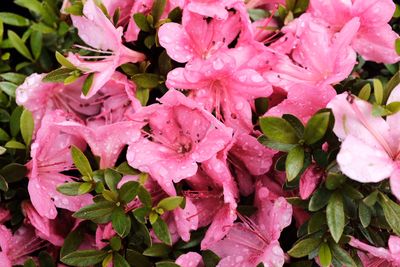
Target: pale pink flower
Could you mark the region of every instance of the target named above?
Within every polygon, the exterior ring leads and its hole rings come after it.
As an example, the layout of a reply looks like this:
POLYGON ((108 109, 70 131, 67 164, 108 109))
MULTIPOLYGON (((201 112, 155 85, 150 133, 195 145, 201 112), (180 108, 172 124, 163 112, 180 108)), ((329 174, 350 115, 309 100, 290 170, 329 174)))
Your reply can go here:
POLYGON ((143 136, 136 142, 129 146, 127 154, 127 160, 131 166, 144 172, 148 172, 169 195, 175 195, 176 193, 172 182, 178 182, 195 174, 198 168, 198 163, 208 160, 221 150, 228 144, 232 137, 232 130, 226 127, 207 112, 194 101, 186 97, 181 93, 174 90, 170 90, 159 100, 161 104, 154 104, 144 108, 141 111, 134 114, 132 119, 147 123, 148 131, 143 130, 143 136))
POLYGON ((57 215, 56 207, 75 211, 90 203, 92 198, 88 195, 77 196, 75 197, 63 195, 56 190, 57 185, 73 181, 73 178, 61 173, 61 172, 72 169, 73 164, 70 149, 72 144, 82 148, 84 147, 83 140, 62 132, 55 124, 67 120, 66 116, 59 110, 47 114, 43 117, 41 126, 37 133, 36 138, 31 147, 31 154, 32 160, 27 163, 29 171, 28 176, 29 180, 28 189, 30 196, 33 205, 40 215, 53 220, 57 215))
POLYGON ((210 111, 215 111, 216 117, 224 122, 228 126, 240 131, 248 133, 252 131, 253 126, 251 120, 252 111, 251 107, 255 98, 269 96, 272 91, 270 83, 257 71, 259 67, 258 53, 262 52, 257 46, 247 45, 218 52, 206 60, 193 60, 186 64, 185 68, 176 68, 169 73, 166 83, 167 87, 177 89, 190 90, 190 97, 210 111))
POLYGON ((117 67, 125 63, 143 61, 145 58, 144 54, 131 50, 122 44, 122 26, 116 29, 112 23, 105 15, 102 11, 94 2, 94 0, 87 0, 84 6, 83 11, 84 16, 71 16, 74 26, 78 29, 78 33, 81 39, 93 48, 86 48, 87 50, 99 52, 105 55, 92 57, 82 56, 77 54, 69 53, 68 60, 85 73, 94 73, 93 83, 87 95, 80 95, 84 98, 90 98, 108 81, 115 71, 117 67), (92 59, 99 58, 99 61, 89 61, 86 59, 92 59))
POLYGON ((4 225, 0 225, 0 246, 1 250, 0 255, 0 262, 2 267, 11 267, 15 265, 23 265, 26 259, 28 259, 28 255, 44 247, 46 242, 38 237, 36 235, 34 230, 30 227, 26 226, 22 226, 13 234, 4 225))
POLYGON ((309 11, 312 15, 325 21, 329 24, 334 31, 340 31, 343 26, 349 21, 354 18, 359 18, 360 22, 360 27, 352 42, 352 46, 364 59, 382 63, 397 63, 400 59, 395 50, 395 41, 399 36, 391 27, 388 23, 392 16, 396 8, 395 3, 391 0, 347 0, 343 1, 329 0, 311 0, 309 11))
POLYGON ((236 223, 232 226, 224 239, 214 244, 210 249, 216 253, 221 259, 217 266, 222 267, 231 266, 256 267, 259 263, 263 263, 268 266, 283 266, 284 262, 284 253, 280 245, 278 240, 282 230, 291 223, 292 209, 283 197, 276 198, 270 194, 269 190, 265 187, 259 187, 256 192, 255 206, 259 209, 252 219, 240 215, 242 222, 236 223))
MULTIPOLYGON (((332 109, 335 119, 334 132, 343 141, 337 159, 341 171, 350 178, 363 183, 378 182, 390 177, 390 182, 392 193, 400 200, 400 177, 399 158, 400 152, 399 147, 400 129, 399 125, 400 113, 387 116, 386 120, 381 117, 373 116, 371 104, 346 93, 337 96, 329 103, 327 107, 332 109)), ((387 103, 395 102, 400 100, 400 85, 392 91, 387 103)))
POLYGON ((364 267, 382 267, 386 266, 399 267, 400 265, 400 238, 393 235, 389 237, 388 245, 388 249, 381 247, 375 247, 367 244, 353 237, 351 239, 349 243, 353 247, 361 250, 358 253, 362 262, 364 267), (362 251, 366 253, 360 252, 362 251))
POLYGON ((176 260, 175 263, 182 267, 203 267, 205 266, 203 262, 202 257, 201 255, 195 252, 188 252, 188 253, 180 255, 176 260))
POLYGON ((233 7, 233 6, 238 4, 244 5, 242 0, 186 0, 186 4, 185 8, 190 11, 194 13, 201 14, 199 15, 210 17, 214 17, 220 19, 227 19, 228 15, 228 9, 233 7))

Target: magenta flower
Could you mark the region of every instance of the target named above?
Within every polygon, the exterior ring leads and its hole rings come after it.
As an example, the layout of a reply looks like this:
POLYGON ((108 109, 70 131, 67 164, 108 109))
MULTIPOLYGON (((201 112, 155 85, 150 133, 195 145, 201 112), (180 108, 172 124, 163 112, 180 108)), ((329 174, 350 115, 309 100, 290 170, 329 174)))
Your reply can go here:
MULTIPOLYGON (((335 119, 334 132, 339 138, 343 140, 340 151, 337 157, 337 161, 342 172, 350 178, 363 183, 374 182, 378 182, 390 177, 390 182, 392 193, 400 200, 400 191, 399 146, 398 142, 400 135, 399 121, 400 117, 399 113, 387 116, 386 120, 381 117, 372 116, 372 104, 345 93, 335 97, 327 106, 332 109, 335 119)), ((400 100, 400 85, 392 91, 387 103, 395 102, 400 100)))
POLYGON ((148 131, 144 127, 142 137, 136 142, 130 145, 127 154, 127 160, 131 166, 144 172, 148 172, 170 196, 176 194, 172 182, 176 182, 194 175, 197 171, 198 167, 197 163, 203 162, 211 158, 228 144, 232 137, 232 130, 226 127, 218 121, 210 114, 204 110, 194 101, 189 99, 182 94, 174 90, 170 90, 159 100, 161 104, 154 104, 144 108, 139 112, 133 115, 133 119, 137 121, 142 121, 147 123, 148 131))
POLYGON ((396 7, 392 0, 348 0, 344 1, 326 0, 312 0, 310 3, 310 8, 309 12, 314 16, 327 22, 333 31, 340 31, 343 26, 349 21, 354 18, 359 18, 360 22, 360 27, 352 42, 352 46, 364 59, 382 63, 397 63, 400 59, 395 50, 395 40, 400 36, 393 31, 388 23, 394 12, 396 7))
POLYGON ((73 164, 70 152, 71 145, 75 145, 79 147, 85 147, 82 139, 64 133, 55 124, 67 120, 66 116, 60 111, 54 111, 45 115, 42 120, 42 124, 31 147, 31 154, 32 160, 26 164, 29 170, 28 177, 29 178, 28 189, 32 204, 41 216, 53 219, 57 216, 57 212, 56 207, 75 211, 86 205, 91 203, 91 196, 85 195, 73 197, 64 195, 60 193, 56 190, 57 185, 72 181, 72 178, 60 172, 72 169, 73 164))
POLYGON ((353 237, 351 239, 349 243, 353 247, 362 250, 358 252, 358 254, 362 262, 364 267, 372 267, 387 266, 400 267, 400 238, 393 235, 389 237, 388 245, 388 249, 380 247, 375 247, 367 244, 353 237))
POLYGON ((188 252, 188 253, 180 255, 176 260, 175 263, 182 267, 204 267, 204 264, 201 255, 195 252, 188 252))
POLYGON ((283 197, 276 198, 272 196, 266 187, 257 188, 255 204, 258 209, 258 213, 251 219, 240 215, 242 222, 236 223, 230 229, 225 238, 209 248, 222 258, 217 266, 222 267, 233 266, 254 267, 261 263, 267 266, 283 266, 284 262, 284 253, 278 241, 281 231, 291 223, 292 212, 292 208, 283 197))
POLYGON ((307 168, 301 176, 300 179, 300 183, 299 187, 300 195, 301 199, 308 199, 312 194, 318 186, 322 179, 324 174, 323 169, 319 169, 317 165, 313 163, 307 168))
POLYGON ((272 92, 270 83, 257 71, 257 67, 253 66, 258 62, 257 56, 260 51, 254 46, 243 46, 226 50, 215 54, 206 60, 194 60, 186 64, 185 68, 176 68, 169 73, 166 84, 169 88, 173 88, 187 90, 191 90, 190 97, 210 111, 215 111, 216 117, 221 120, 228 126, 241 131, 248 133, 252 131, 251 112, 251 106, 255 98, 269 96, 272 92))
POLYGON ((142 54, 128 48, 122 44, 122 26, 116 29, 109 19, 105 15, 99 7, 94 2, 94 0, 87 0, 84 6, 83 11, 84 16, 71 16, 74 26, 78 29, 78 33, 81 39, 93 48, 84 48, 90 51, 98 52, 105 55, 95 57, 81 56, 77 54, 69 53, 68 60, 85 73, 94 73, 93 83, 87 95, 82 95, 83 98, 90 98, 108 81, 115 71, 117 67, 125 63, 143 61, 146 57, 142 54), (86 59, 92 59, 97 58, 102 59, 99 61, 89 61, 86 59))

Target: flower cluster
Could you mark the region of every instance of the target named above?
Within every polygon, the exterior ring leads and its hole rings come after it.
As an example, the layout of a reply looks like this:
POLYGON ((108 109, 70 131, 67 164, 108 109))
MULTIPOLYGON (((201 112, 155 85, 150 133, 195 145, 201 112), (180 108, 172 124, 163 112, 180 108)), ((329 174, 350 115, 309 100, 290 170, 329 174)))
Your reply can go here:
POLYGON ((19 204, 24 220, 16 221, 8 206, 0 202, 0 266, 52 262, 74 266, 175 266, 190 267, 213 266, 278 267, 288 263, 305 267, 313 260, 322 266, 384 266, 400 266, 400 206, 396 203, 400 198, 400 114, 400 77, 398 73, 388 82, 388 70, 395 73, 400 57, 396 51, 399 36, 389 23, 397 7, 391 0, 298 0, 284 1, 262 0, 64 0, 61 9, 62 16, 76 29, 77 35, 71 48, 55 53, 61 68, 42 74, 33 73, 15 90, 16 103, 25 109, 20 115, 21 132, 30 159, 26 162, 27 194, 19 204), (376 79, 368 70, 387 65, 387 71, 376 79))

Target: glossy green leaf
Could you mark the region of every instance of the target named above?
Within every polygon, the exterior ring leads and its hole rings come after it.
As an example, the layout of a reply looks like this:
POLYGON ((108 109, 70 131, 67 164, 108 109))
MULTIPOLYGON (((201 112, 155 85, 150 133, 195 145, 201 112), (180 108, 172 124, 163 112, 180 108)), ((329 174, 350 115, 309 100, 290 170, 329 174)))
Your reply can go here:
POLYGON ((119 199, 125 203, 129 203, 131 201, 137 196, 139 189, 139 183, 135 181, 131 181, 124 183, 121 187, 119 191, 119 199))
MULTIPOLYGON (((28 59, 32 61, 33 61, 33 58, 29 50, 22 39, 14 32, 10 30, 8 30, 8 37, 14 48, 22 55, 28 59)), ((1 13, 0 16, 1 18, 1 13)))
POLYGON ((315 143, 324 137, 325 134, 328 128, 330 115, 330 112, 321 112, 323 113, 318 113, 310 118, 305 128, 304 135, 304 139, 306 143, 310 145, 315 143))
POLYGON ((393 230, 397 235, 400 235, 400 206, 392 200, 382 193, 379 193, 378 197, 378 201, 383 210, 384 214, 385 217, 387 222, 393 230))
POLYGON ((297 146, 290 150, 288 154, 285 162, 286 176, 288 181, 291 181, 295 179, 302 169, 303 168, 304 160, 304 151, 303 147, 299 146, 297 146))
POLYGON ((141 74, 136 74, 132 76, 132 79, 138 87, 140 87, 148 89, 157 87, 159 84, 159 77, 157 74, 149 73, 139 73, 141 74))
POLYGON ((73 217, 83 219, 92 220, 93 222, 100 223, 105 223, 110 221, 112 213, 115 208, 116 207, 114 203, 107 201, 100 201, 82 208, 73 214, 73 217))
POLYGON ((146 249, 143 253, 143 255, 153 257, 164 257, 168 255, 171 251, 171 247, 163 243, 153 243, 153 244, 150 248, 146 249))
POLYGON ((88 266, 96 264, 101 262, 106 257, 108 253, 106 251, 92 250, 79 250, 81 251, 76 251, 69 254, 61 258, 61 263, 62 262, 69 265, 78 266, 88 266))
POLYGON ((343 198, 340 192, 334 192, 330 198, 329 199, 328 204, 326 210, 327 221, 329 229, 333 238, 338 243, 343 233, 345 224, 345 218, 343 198))
POLYGON ((25 109, 22 113, 20 119, 20 126, 21 134, 26 145, 29 145, 31 142, 33 134, 34 128, 34 121, 32 113, 29 110, 25 109))
POLYGON ((130 267, 130 264, 126 261, 124 257, 123 258, 120 254, 116 253, 113 253, 113 266, 116 267, 130 267))
POLYGON ((368 83, 364 85, 360 91, 358 95, 359 98, 365 100, 365 102, 366 100, 367 102, 370 97, 371 93, 371 85, 368 83))
POLYGON ((153 4, 151 13, 153 17, 154 23, 157 23, 161 17, 163 13, 166 6, 166 0, 155 0, 153 4))
POLYGON ((112 225, 117 234, 123 238, 127 236, 129 234, 131 227, 131 221, 130 216, 125 213, 124 209, 120 206, 120 207, 115 208, 112 213, 111 219, 112 221, 112 225))
POLYGON ((163 242, 168 245, 171 245, 172 243, 171 236, 167 225, 159 216, 156 221, 152 223, 152 225, 155 235, 163 242))
POLYGON ((60 63, 60 65, 65 67, 66 68, 71 69, 75 69, 76 67, 66 58, 60 53, 57 51, 56 50, 55 56, 58 63, 60 63))
POLYGON ((379 105, 381 105, 383 103, 384 91, 382 83, 379 79, 373 79, 373 85, 374 91, 375 103, 379 105))
POLYGON ((33 31, 30 37, 30 45, 33 57, 36 60, 40 57, 43 45, 42 43, 43 37, 41 32, 39 31, 33 31))
POLYGON ((57 187, 57 191, 65 195, 72 196, 80 195, 79 194, 79 189, 82 184, 81 182, 68 182, 70 183, 65 183, 58 186, 57 187))
POLYGON ((168 197, 163 199, 158 203, 157 207, 162 208, 162 209, 167 211, 171 211, 180 206, 184 199, 185 198, 178 196, 174 197, 168 197))
POLYGON ((16 14, 8 12, 0 12, 0 17, 3 23, 6 24, 14 26, 23 27, 29 26, 30 24, 30 23, 29 19, 28 19, 16 14))
POLYGON ((327 243, 323 243, 320 247, 318 255, 319 257, 320 264, 324 267, 328 267, 331 265, 332 259, 332 254, 330 249, 327 243))
POLYGON ((50 72, 51 73, 46 74, 46 75, 42 80, 42 81, 47 82, 64 82, 65 79, 72 75, 73 70, 71 69, 65 68, 61 68, 50 72))
POLYGON ((275 117, 260 117, 260 126, 262 131, 269 139, 279 143, 290 144, 296 144, 299 140, 296 133, 295 129, 285 120, 281 118, 275 117))
POLYGON ((93 83, 94 77, 94 73, 90 73, 85 80, 83 84, 82 91, 83 95, 87 96, 90 90, 93 83))
POLYGON ((300 240, 299 242, 295 243, 295 244, 288 252, 289 255, 295 258, 300 258, 304 257, 308 255, 316 249, 318 248, 322 241, 318 238, 308 238, 306 239, 300 240))
POLYGON ((106 183, 108 187, 111 191, 116 191, 118 183, 121 181, 122 177, 118 172, 111 169, 106 169, 104 172, 104 178, 106 183))
POLYGON ((62 247, 61 246, 60 257, 62 258, 68 254, 69 254, 77 250, 82 242, 83 242, 84 236, 80 230, 78 229, 76 229, 68 234, 64 241, 64 243, 62 247))
POLYGON ((93 172, 89 162, 85 155, 84 154, 78 147, 74 146, 71 147, 71 152, 72 158, 76 168, 77 168, 82 175, 86 176, 91 177, 93 172))

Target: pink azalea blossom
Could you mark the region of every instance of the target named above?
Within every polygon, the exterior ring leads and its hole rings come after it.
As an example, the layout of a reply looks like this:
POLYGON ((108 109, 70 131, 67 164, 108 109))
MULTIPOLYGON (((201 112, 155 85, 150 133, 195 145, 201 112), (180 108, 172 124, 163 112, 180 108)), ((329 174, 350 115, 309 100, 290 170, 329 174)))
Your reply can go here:
POLYGON ((354 247, 361 250, 358 253, 362 262, 364 267, 382 267, 386 266, 399 267, 400 265, 400 238, 393 235, 389 237, 388 245, 388 249, 380 247, 375 247, 367 244, 353 237, 350 240, 349 244, 354 247), (362 251, 367 253, 360 252, 362 251))
POLYGON ((23 265, 26 259, 28 259, 28 255, 44 247, 45 245, 45 241, 36 236, 35 231, 30 227, 22 226, 13 234, 4 225, 0 225, 0 246, 1 250, 0 255, 0 262, 2 267, 11 267, 15 265, 23 265))
POLYGON ((73 197, 64 195, 60 193, 56 190, 57 185, 72 181, 72 178, 60 172, 72 169, 73 164, 70 152, 71 145, 75 145, 79 147, 84 147, 83 141, 79 138, 63 133, 55 124, 66 120, 67 119, 61 111, 55 111, 46 114, 42 120, 42 124, 31 147, 31 154, 32 160, 26 164, 29 170, 28 176, 29 180, 28 186, 31 202, 39 214, 50 219, 54 219, 57 215, 56 207, 75 211, 88 204, 91 203, 91 197, 87 195, 73 197))
POLYGON ((188 10, 194 13, 201 14, 199 15, 210 17, 214 17, 220 19, 227 19, 228 15, 228 9, 233 7, 236 3, 242 4, 243 2, 239 0, 187 0, 187 3, 185 7, 188 10))
POLYGON ((257 57, 260 50, 255 46, 242 46, 224 51, 220 51, 206 60, 194 60, 186 64, 185 68, 176 68, 169 73, 166 84, 169 88, 191 90, 190 97, 210 111, 215 111, 217 118, 224 121, 225 125, 247 133, 251 132, 253 127, 251 121, 251 107, 255 98, 269 96, 272 92, 270 84, 257 70, 257 66, 253 66, 259 61, 257 57))
POLYGON ((277 116, 279 117, 285 114, 291 114, 297 117, 303 121, 303 122, 307 122, 309 118, 315 114, 319 109, 325 108, 328 103, 336 96, 336 92, 333 87, 329 85, 325 86, 313 86, 302 84, 295 84, 289 88, 286 98, 281 102, 268 110, 265 116, 277 116))
POLYGON ((381 63, 394 63, 399 62, 400 58, 395 51, 395 40, 400 36, 393 31, 388 23, 392 16, 396 8, 395 3, 391 0, 348 0, 344 1, 328 0, 311 0, 309 12, 314 16, 327 22, 331 26, 332 30, 339 31, 349 21, 353 18, 359 18, 360 22, 360 27, 352 43, 352 47, 362 56, 366 59, 381 63))
POLYGON ((300 183, 299 188, 300 192, 300 196, 302 200, 308 199, 318 186, 321 181, 323 177, 323 169, 321 169, 314 163, 309 166, 301 176, 300 179, 300 183))
POLYGON ((108 223, 103 225, 98 225, 95 236, 95 241, 97 249, 101 249, 105 247, 107 244, 108 243, 101 241, 104 240, 109 240, 116 235, 116 233, 112 226, 112 223, 108 223))
POLYGON ((40 122, 45 114, 54 110, 59 109, 64 111, 79 121, 81 120, 87 124, 96 125, 108 124, 126 119, 126 114, 133 113, 140 108, 140 103, 134 96, 136 86, 120 73, 115 72, 108 82, 90 99, 81 99, 80 97, 83 82, 83 78, 78 79, 75 83, 67 85, 60 83, 54 83, 42 82, 44 75, 34 74, 26 78, 25 82, 16 89, 16 100, 17 104, 22 105, 32 113, 34 117, 36 131, 40 126, 40 122))
POLYGON ((203 267, 205 266, 203 262, 202 257, 201 255, 195 252, 188 252, 188 253, 180 255, 176 260, 175 263, 182 267, 203 267))
POLYGON ((4 208, 0 207, 0 224, 3 224, 11 218, 11 215, 9 210, 4 208))
POLYGON ((271 196, 269 190, 265 187, 259 187, 256 193, 255 206, 259 209, 252 219, 241 216, 242 223, 236 223, 230 229, 226 237, 222 240, 214 244, 210 249, 216 253, 221 259, 217 266, 221 267, 230 266, 256 267, 260 262, 267 266, 283 266, 284 262, 284 253, 278 241, 281 231, 291 223, 292 209, 283 197, 276 198, 271 196))
POLYGON ((23 211, 29 222, 35 229, 36 235, 44 240, 46 240, 53 244, 53 245, 61 247, 64 243, 64 239, 57 230, 57 224, 55 220, 51 220, 45 217, 39 215, 31 203, 27 202, 23 202, 21 206, 23 211))
POLYGON ((191 13, 186 8, 183 13, 182 21, 182 25, 177 23, 166 23, 161 26, 158 33, 160 44, 166 49, 169 56, 177 62, 185 63, 193 59, 206 59, 210 57, 218 51, 226 49, 231 42, 236 39, 236 38, 242 29, 241 17, 239 13, 230 12, 228 17, 223 20, 213 18, 205 19, 204 16, 195 13, 191 13))
MULTIPOLYGON (((378 182, 390 177, 390 182, 392 193, 400 200, 400 170, 398 161, 400 152, 398 142, 400 135, 399 121, 400 117, 399 113, 388 116, 386 120, 381 117, 372 116, 372 104, 345 93, 334 98, 327 106, 332 109, 335 119, 334 132, 339 138, 343 140, 340 151, 337 157, 337 161, 342 172, 350 178, 360 182, 378 182)), ((392 91, 387 103, 395 102, 400 100, 400 85, 392 91)))
POLYGON ((249 0, 247 1, 246 2, 246 7, 249 9, 257 8, 258 7, 262 7, 266 6, 267 8, 271 8, 276 6, 279 4, 283 5, 283 7, 286 3, 286 1, 284 0, 249 0))
POLYGON ((74 25, 78 30, 78 34, 83 41, 95 49, 89 48, 86 50, 99 52, 105 55, 94 58, 100 58, 100 61, 87 61, 90 57, 81 56, 77 54, 69 53, 68 60, 85 73, 94 73, 93 83, 87 95, 80 95, 84 98, 89 98, 95 94, 111 77, 117 67, 125 63, 143 61, 146 57, 142 54, 128 48, 122 44, 122 26, 116 29, 109 19, 105 15, 99 7, 94 2, 94 0, 87 0, 84 6, 83 11, 84 16, 71 16, 74 25))
POLYGON ((131 166, 144 172, 148 172, 169 195, 175 195, 176 193, 172 182, 178 182, 193 175, 197 172, 199 162, 203 162, 211 158, 228 144, 232 137, 232 130, 226 127, 198 105, 197 103, 174 90, 170 90, 159 100, 161 104, 154 104, 144 108, 139 112, 134 115, 133 119, 148 123, 149 131, 143 130, 143 136, 136 142, 130 145, 127 154, 127 160, 131 166))

